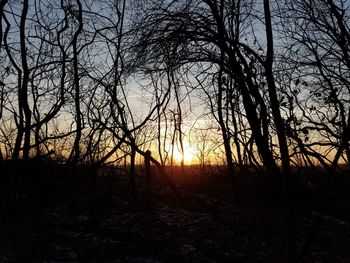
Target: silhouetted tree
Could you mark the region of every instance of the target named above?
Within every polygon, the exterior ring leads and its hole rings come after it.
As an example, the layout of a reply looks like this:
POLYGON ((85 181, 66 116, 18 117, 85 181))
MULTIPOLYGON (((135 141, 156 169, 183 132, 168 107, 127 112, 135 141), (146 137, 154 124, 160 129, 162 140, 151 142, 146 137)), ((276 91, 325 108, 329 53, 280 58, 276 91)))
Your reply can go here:
POLYGON ((349 37, 348 19, 346 3, 342 1, 322 0, 316 1, 287 1, 281 10, 282 26, 288 45, 293 48, 286 49, 284 56, 285 70, 290 72, 291 85, 287 96, 294 102, 295 111, 289 118, 287 123, 290 129, 291 136, 297 141, 301 152, 308 158, 315 159, 326 168, 336 167, 341 157, 348 162, 349 158, 349 126, 350 114, 348 105, 349 87, 348 77, 349 71, 349 49, 348 45, 349 37))
MULTIPOLYGON (((139 51, 140 63, 146 62, 151 70, 162 70, 162 61, 171 52, 175 64, 179 66, 191 65, 188 69, 193 69, 196 65, 205 64, 210 70, 202 72, 199 82, 206 81, 207 76, 211 74, 210 64, 217 66, 220 70, 218 96, 223 91, 222 80, 222 73, 226 74, 236 82, 241 96, 247 120, 252 131, 252 136, 268 174, 282 176, 286 205, 286 220, 288 228, 288 233, 287 237, 289 242, 290 260, 294 260, 296 246, 293 207, 291 202, 292 194, 292 181, 290 169, 289 153, 284 124, 279 107, 280 106, 274 74, 274 47, 272 21, 269 1, 263 1, 264 12, 260 19, 265 22, 251 29, 248 25, 253 22, 258 23, 255 17, 260 15, 254 13, 254 3, 247 1, 218 1, 204 0, 202 1, 187 1, 167 3, 161 3, 145 5, 145 16, 141 16, 142 21, 139 51), (257 27, 264 27, 265 44, 259 43, 255 35, 257 27), (278 147, 272 147, 272 139, 269 134, 272 129, 270 119, 272 119, 278 140, 278 147), (262 70, 261 74, 267 83, 257 82, 256 70, 259 66, 262 70), (277 165, 276 158, 280 158, 282 166, 281 172, 277 165), (248 36, 252 36, 254 41, 247 40, 248 36), (279 153, 274 157, 274 152, 279 153)), ((228 165, 232 164, 232 154, 229 143, 225 143, 228 160, 228 165)))

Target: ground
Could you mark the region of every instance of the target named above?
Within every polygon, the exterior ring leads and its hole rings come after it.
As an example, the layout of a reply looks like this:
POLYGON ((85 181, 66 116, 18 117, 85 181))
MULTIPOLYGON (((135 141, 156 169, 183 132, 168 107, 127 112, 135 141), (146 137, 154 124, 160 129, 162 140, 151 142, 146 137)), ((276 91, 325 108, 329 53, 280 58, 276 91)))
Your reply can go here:
MULTIPOLYGON (((256 175, 241 175, 237 182, 239 194, 234 193, 228 180, 222 176, 204 176, 198 175, 190 180, 178 183, 178 197, 162 183, 156 182, 152 185, 150 198, 146 200, 142 183, 138 181, 138 200, 129 194, 126 179, 120 178, 108 182, 113 184, 104 189, 105 180, 97 186, 97 194, 93 196, 82 192, 73 199, 62 192, 56 193, 61 199, 50 205, 27 200, 14 208, 3 204, 1 208, 0 241, 0 262, 287 262, 287 254, 285 221, 282 197, 279 192, 266 190, 265 179, 256 175)), ((297 234, 300 262, 350 262, 350 199, 346 193, 334 192, 325 201, 304 192, 297 192, 300 196, 295 200, 297 220, 297 234)))

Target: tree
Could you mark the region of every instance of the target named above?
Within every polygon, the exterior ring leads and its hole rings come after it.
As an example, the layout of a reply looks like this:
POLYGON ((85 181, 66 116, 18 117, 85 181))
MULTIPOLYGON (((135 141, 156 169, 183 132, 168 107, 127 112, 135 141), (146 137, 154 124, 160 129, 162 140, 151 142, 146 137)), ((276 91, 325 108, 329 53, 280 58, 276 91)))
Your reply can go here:
MULTIPOLYGON (((162 70, 162 60, 172 51, 173 64, 191 69, 197 66, 205 64, 210 70, 201 73, 198 83, 203 84, 212 73, 211 65, 219 69, 218 86, 218 100, 221 104, 223 87, 222 83, 223 73, 235 82, 242 100, 247 120, 250 126, 254 140, 268 174, 282 176, 286 203, 286 220, 288 228, 288 237, 290 253, 290 260, 294 261, 296 245, 293 208, 291 203, 292 187, 289 158, 289 153, 283 120, 279 108, 280 104, 274 77, 274 49, 272 22, 269 1, 263 1, 264 13, 261 19, 265 22, 250 29, 249 23, 259 23, 259 19, 254 19, 254 3, 247 1, 214 1, 210 0, 196 1, 189 1, 157 3, 157 7, 151 4, 146 6, 145 16, 142 16, 142 23, 140 27, 142 48, 139 46, 139 55, 141 63, 146 60, 151 70, 162 70), (279 143, 277 148, 278 156, 274 156, 270 136, 271 124, 270 119, 272 119, 279 143), (265 28, 266 44, 265 48, 256 40, 255 31, 258 26, 265 28), (263 70, 262 75, 266 83, 256 81, 257 73, 255 69, 260 66, 263 70), (282 172, 279 171, 275 157, 281 158, 282 172), (253 43, 243 39, 249 36, 255 37, 253 43)), ((225 146, 226 156, 228 165, 232 164, 232 155, 222 115, 218 119, 221 125, 225 146)), ((223 106, 219 106, 219 115, 223 106)))
POLYGON ((348 105, 349 89, 348 74, 349 76, 349 48, 347 43, 350 39, 347 14, 348 10, 344 1, 321 0, 314 1, 301 1, 291 2, 287 1, 285 7, 281 10, 283 14, 283 30, 285 38, 290 48, 283 57, 291 65, 287 69, 290 73, 291 86, 289 96, 293 98, 297 109, 289 121, 295 125, 292 129, 292 135, 299 141, 300 149, 304 154, 316 160, 327 169, 334 170, 342 157, 349 163, 349 127, 350 113, 348 105), (304 139, 303 143, 300 138, 304 139))

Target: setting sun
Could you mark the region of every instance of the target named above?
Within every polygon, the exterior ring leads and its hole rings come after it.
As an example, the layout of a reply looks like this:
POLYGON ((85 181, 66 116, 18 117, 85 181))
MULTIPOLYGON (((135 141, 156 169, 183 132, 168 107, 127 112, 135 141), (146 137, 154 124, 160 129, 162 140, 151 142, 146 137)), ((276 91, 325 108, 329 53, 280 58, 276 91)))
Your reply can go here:
MULTIPOLYGON (((190 164, 193 162, 194 156, 195 153, 193 148, 189 145, 186 143, 184 143, 184 160, 185 164, 190 164)), ((177 163, 180 163, 182 159, 182 155, 180 149, 179 149, 175 147, 174 152, 174 158, 177 163)))

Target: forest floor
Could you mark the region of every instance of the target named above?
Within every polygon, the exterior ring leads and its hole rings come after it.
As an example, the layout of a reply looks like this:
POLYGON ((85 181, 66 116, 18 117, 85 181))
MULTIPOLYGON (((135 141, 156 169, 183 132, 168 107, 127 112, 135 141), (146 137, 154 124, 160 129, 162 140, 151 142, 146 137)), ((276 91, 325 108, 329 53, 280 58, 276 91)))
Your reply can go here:
MULTIPOLYGON (((263 177, 247 175, 239 178, 237 184, 239 195, 234 194, 228 180, 221 176, 199 176, 178 184, 180 199, 162 184, 154 185, 148 202, 144 197, 142 187, 138 188, 138 202, 128 194, 127 180, 120 178, 113 181, 111 192, 101 191, 93 198, 79 194, 74 200, 63 197, 52 206, 30 202, 18 205, 14 208, 1 204, 0 209, 0 262, 287 262, 287 251, 285 221, 282 197, 278 192, 267 190, 263 177)), ((315 193, 307 194, 300 192, 296 201, 297 228, 296 232, 299 250, 299 262, 350 262, 350 198, 348 184, 343 184, 328 196, 322 198, 315 193)))

